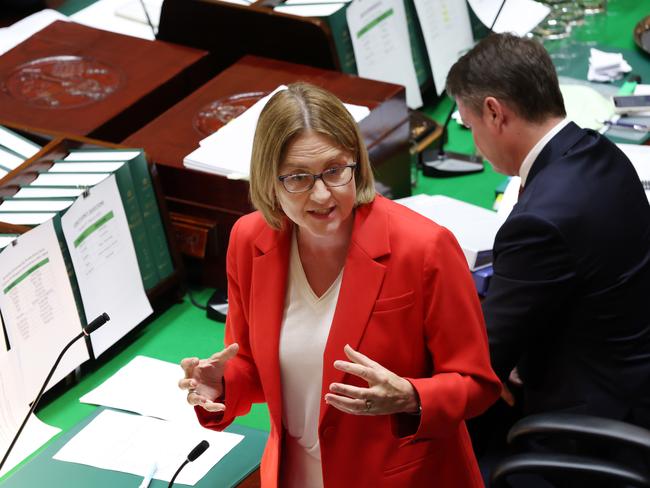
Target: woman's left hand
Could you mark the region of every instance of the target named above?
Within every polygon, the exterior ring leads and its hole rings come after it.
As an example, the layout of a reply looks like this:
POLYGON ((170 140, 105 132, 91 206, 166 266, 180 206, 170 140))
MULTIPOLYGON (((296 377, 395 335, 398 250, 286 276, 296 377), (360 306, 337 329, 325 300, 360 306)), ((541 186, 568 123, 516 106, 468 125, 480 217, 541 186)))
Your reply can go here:
POLYGON ((368 389, 341 383, 331 383, 330 392, 325 395, 325 402, 346 413, 357 415, 384 415, 400 413, 419 413, 419 401, 414 388, 410 382, 403 378, 398 376, 366 356, 346 345, 344 351, 350 362, 338 360, 333 363, 335 368, 363 379, 368 383, 368 389))

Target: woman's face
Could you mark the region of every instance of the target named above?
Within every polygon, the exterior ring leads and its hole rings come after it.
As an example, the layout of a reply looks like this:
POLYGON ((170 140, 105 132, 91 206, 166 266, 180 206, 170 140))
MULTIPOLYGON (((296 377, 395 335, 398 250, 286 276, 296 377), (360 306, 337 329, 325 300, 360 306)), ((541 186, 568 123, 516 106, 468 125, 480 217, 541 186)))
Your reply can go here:
MULTIPOLYGON (((317 179, 312 189, 299 193, 289 193, 278 180, 276 189, 280 205, 286 216, 296 224, 300 230, 314 237, 334 237, 339 234, 346 235, 352 222, 352 213, 356 199, 354 171, 351 181, 343 186, 331 187, 326 186, 321 179, 317 179)), ((306 132, 293 139, 287 147, 285 159, 280 163, 279 174, 284 175, 305 173, 318 174, 330 168, 353 163, 353 155, 336 145, 332 138, 313 132, 306 132)))

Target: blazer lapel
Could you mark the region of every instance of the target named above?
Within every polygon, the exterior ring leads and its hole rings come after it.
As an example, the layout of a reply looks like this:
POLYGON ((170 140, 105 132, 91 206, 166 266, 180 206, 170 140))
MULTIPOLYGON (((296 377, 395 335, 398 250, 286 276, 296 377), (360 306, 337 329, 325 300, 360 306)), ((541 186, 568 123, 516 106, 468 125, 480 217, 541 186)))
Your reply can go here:
MULTIPOLYGON (((386 267, 375 259, 388 254, 390 250, 388 235, 388 215, 379 208, 383 205, 382 197, 376 197, 375 202, 361 207, 356 211, 354 228, 346 262, 338 300, 323 358, 323 379, 321 399, 329 389, 330 383, 343 381, 346 374, 332 367, 336 359, 347 360, 343 348, 347 343, 356 350, 359 346, 382 285, 386 267)), ((322 399, 319 423, 330 407, 322 399)))
POLYGON ((251 293, 251 323, 255 325, 254 346, 255 358, 262 383, 265 387, 265 394, 271 416, 277 428, 281 428, 282 410, 281 412, 282 396, 280 380, 281 376, 279 361, 279 339, 283 315, 287 282, 288 264, 292 226, 287 224, 282 231, 275 231, 267 227, 254 242, 260 254, 253 258, 251 293))

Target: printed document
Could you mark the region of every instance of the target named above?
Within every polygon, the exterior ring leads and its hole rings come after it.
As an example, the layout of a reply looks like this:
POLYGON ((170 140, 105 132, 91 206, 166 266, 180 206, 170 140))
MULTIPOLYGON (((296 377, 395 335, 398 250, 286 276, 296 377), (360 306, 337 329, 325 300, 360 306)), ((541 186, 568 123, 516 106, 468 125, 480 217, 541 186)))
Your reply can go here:
POLYGON ((416 11, 423 34, 432 71, 437 94, 441 95, 445 88, 446 80, 450 68, 458 59, 463 54, 473 46, 473 38, 467 3, 456 0, 415 0, 416 11))
POLYGON ((421 94, 412 57, 405 10, 403 0, 355 0, 349 5, 346 14, 359 76, 367 78, 401 85, 406 87, 407 105, 414 110, 422 106, 421 94))
POLYGON ((106 410, 103 411, 54 455, 54 459, 139 475, 145 473, 154 461, 158 467, 153 478, 168 482, 192 449, 203 440, 207 440, 211 444, 204 454, 183 469, 175 481, 180 484, 194 485, 224 456, 243 439, 242 435, 208 430, 197 424, 190 426, 184 423, 170 422, 149 417, 106 410))
POLYGON ((80 398, 80 402, 106 406, 166 420, 182 421, 196 424, 196 416, 193 408, 187 403, 186 398, 187 393, 178 387, 178 382, 183 376, 182 370, 178 364, 143 356, 137 356, 103 383, 80 398))
POLYGON ((480 21, 488 28, 492 25, 496 16, 498 15, 497 21, 492 30, 498 33, 510 32, 519 36, 523 36, 535 28, 550 12, 550 8, 537 1, 529 0, 506 0, 506 1, 500 13, 498 13, 502 3, 502 0, 468 0, 470 6, 480 21))
MULTIPOLYGON (((11 350, 17 353, 25 394, 30 400, 34 398, 63 347, 82 331, 81 323, 61 251, 52 221, 48 221, 17 238, 16 245, 8 245, 0 254, 0 307, 2 311, 11 350)), ((55 384, 90 357, 84 340, 78 340, 65 354, 50 381, 48 388, 55 384)))
POLYGON ((91 189, 87 197, 77 199, 61 219, 64 235, 72 260, 79 286, 87 323, 105 312, 109 315, 110 321, 90 336, 94 354, 96 358, 151 314, 152 310, 144 289, 127 220, 114 176, 110 176, 104 181, 91 189))

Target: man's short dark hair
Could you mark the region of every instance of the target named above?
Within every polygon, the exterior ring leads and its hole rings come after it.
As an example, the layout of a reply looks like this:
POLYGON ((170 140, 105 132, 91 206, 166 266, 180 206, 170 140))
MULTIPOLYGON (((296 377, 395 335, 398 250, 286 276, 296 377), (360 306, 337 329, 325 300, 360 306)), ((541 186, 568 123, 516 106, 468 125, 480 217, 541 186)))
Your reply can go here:
POLYGON ((476 113, 482 113, 482 106, 485 98, 491 96, 503 101, 521 117, 531 122, 541 122, 550 117, 567 115, 554 66, 544 47, 535 40, 522 38, 509 34, 491 34, 480 42, 456 62, 448 74, 446 87, 449 95, 462 101, 468 108, 476 113))

